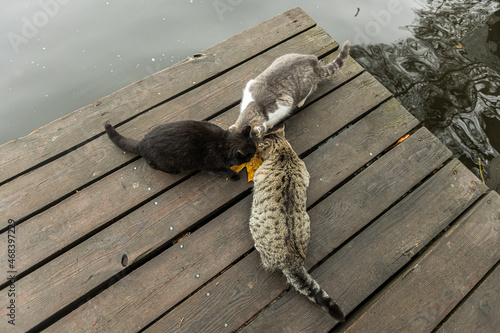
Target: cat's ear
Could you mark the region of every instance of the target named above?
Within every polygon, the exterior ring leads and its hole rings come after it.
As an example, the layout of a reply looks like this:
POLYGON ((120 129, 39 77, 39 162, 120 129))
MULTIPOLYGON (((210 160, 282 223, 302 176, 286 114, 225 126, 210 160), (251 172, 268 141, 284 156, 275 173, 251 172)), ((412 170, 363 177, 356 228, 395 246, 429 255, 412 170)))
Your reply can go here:
POLYGON ((260 141, 258 144, 259 149, 263 150, 269 147, 271 144, 270 140, 262 140, 264 141, 260 141))
POLYGON ((241 150, 237 150, 236 154, 236 158, 239 160, 242 160, 245 156, 245 155, 241 150))
POLYGON ((254 154, 248 152, 246 153, 241 150, 237 150, 236 155, 237 159, 240 161, 248 161, 253 157, 255 153, 252 153, 254 154))
POLYGON ((277 130, 276 133, 284 137, 285 135, 285 130, 284 132, 285 126, 283 123, 283 127, 277 130))
POLYGON ((231 132, 237 132, 238 130, 238 128, 236 124, 234 124, 232 125, 227 129, 231 132))
POLYGON ((241 132, 243 136, 248 137, 250 136, 251 127, 249 126, 247 126, 243 128, 242 132, 241 132))
POLYGON ((262 125, 257 126, 253 127, 252 132, 252 137, 258 139, 262 138, 266 130, 264 126, 262 125))

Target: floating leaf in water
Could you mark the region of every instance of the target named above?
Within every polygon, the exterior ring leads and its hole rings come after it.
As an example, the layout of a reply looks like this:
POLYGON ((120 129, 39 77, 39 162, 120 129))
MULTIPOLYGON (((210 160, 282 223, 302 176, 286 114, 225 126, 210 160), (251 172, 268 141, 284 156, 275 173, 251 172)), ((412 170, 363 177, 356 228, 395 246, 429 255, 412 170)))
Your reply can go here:
POLYGON ((246 168, 248 176, 248 182, 249 182, 253 181, 254 175, 256 171, 260 166, 262 164, 263 160, 259 154, 258 151, 250 161, 237 166, 231 166, 231 170, 232 170, 238 173, 243 169, 246 168))

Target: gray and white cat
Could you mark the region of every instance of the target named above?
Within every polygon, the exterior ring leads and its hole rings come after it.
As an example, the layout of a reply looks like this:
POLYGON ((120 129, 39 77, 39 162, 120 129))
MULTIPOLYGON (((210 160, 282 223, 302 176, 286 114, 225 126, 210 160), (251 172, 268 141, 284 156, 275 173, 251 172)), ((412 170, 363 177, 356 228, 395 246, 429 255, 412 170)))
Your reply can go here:
POLYGON ((309 216, 306 210, 307 188, 309 184, 309 174, 304 163, 294 151, 284 136, 284 127, 276 131, 264 136, 257 148, 264 161, 255 174, 252 210, 250 220, 250 228, 256 248, 260 255, 263 267, 272 270, 281 270, 291 285, 299 292, 328 311, 331 316, 342 323, 345 319, 342 310, 318 284, 303 266, 310 237, 310 223, 309 216))
POLYGON ((304 104, 308 96, 316 89, 319 82, 331 76, 342 67, 349 55, 350 43, 346 40, 339 55, 330 63, 323 66, 315 55, 287 54, 278 58, 263 72, 254 79, 250 80, 245 86, 240 107, 240 115, 236 122, 228 128, 235 133, 246 126, 251 126, 253 137, 260 138, 268 130, 286 118, 295 106, 300 107, 304 104))

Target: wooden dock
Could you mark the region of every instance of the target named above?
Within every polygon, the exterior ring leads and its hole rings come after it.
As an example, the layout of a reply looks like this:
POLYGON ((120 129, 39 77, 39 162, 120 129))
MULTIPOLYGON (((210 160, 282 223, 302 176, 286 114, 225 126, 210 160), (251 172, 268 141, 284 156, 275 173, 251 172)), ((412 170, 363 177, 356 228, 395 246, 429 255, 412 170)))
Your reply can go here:
POLYGON ((1 254, 0 332, 9 332, 207 332, 497 332, 500 325, 500 196, 489 189, 456 159, 451 159, 451 152, 396 101, 386 89, 352 59, 330 80, 322 85, 286 123, 287 138, 306 163, 312 179, 307 198, 311 222, 311 239, 306 266, 347 315, 347 323, 339 324, 309 300, 289 288, 282 274, 263 271, 248 228, 252 185, 243 179, 235 183, 206 172, 172 175, 149 168, 141 157, 119 151, 104 134, 103 123, 108 120, 127 136, 141 139, 155 124, 188 119, 232 122, 237 118, 243 86, 279 56, 291 52, 313 54, 331 61, 339 44, 298 7, 258 25, 166 69, 45 126, 30 135, 0 146, 1 254), (409 138, 395 145, 407 133, 409 138))

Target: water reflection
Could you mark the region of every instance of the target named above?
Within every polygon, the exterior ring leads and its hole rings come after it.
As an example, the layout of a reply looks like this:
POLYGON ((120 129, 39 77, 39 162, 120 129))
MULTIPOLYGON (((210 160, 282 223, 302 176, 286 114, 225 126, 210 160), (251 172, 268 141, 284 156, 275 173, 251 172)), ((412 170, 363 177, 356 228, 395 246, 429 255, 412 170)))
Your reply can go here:
MULTIPOLYGON (((416 116, 419 120, 453 151, 455 157, 458 157, 479 176, 479 157, 486 170, 482 172, 487 176, 489 162, 499 154, 500 146, 493 147, 486 133, 486 118, 490 126, 496 126, 495 132, 500 132, 500 74, 483 63, 466 59, 467 49, 460 44, 461 40, 479 25, 487 21, 489 16, 498 8, 498 1, 433 1, 429 0, 422 4, 422 9, 416 9, 416 20, 413 25, 404 27, 412 32, 413 37, 401 40, 391 44, 372 44, 353 47, 351 55, 366 68, 390 90, 412 114, 416 116)), ((493 52, 497 51, 496 42, 489 39, 488 44, 493 52)), ((490 39, 498 30, 488 35, 490 39)))

